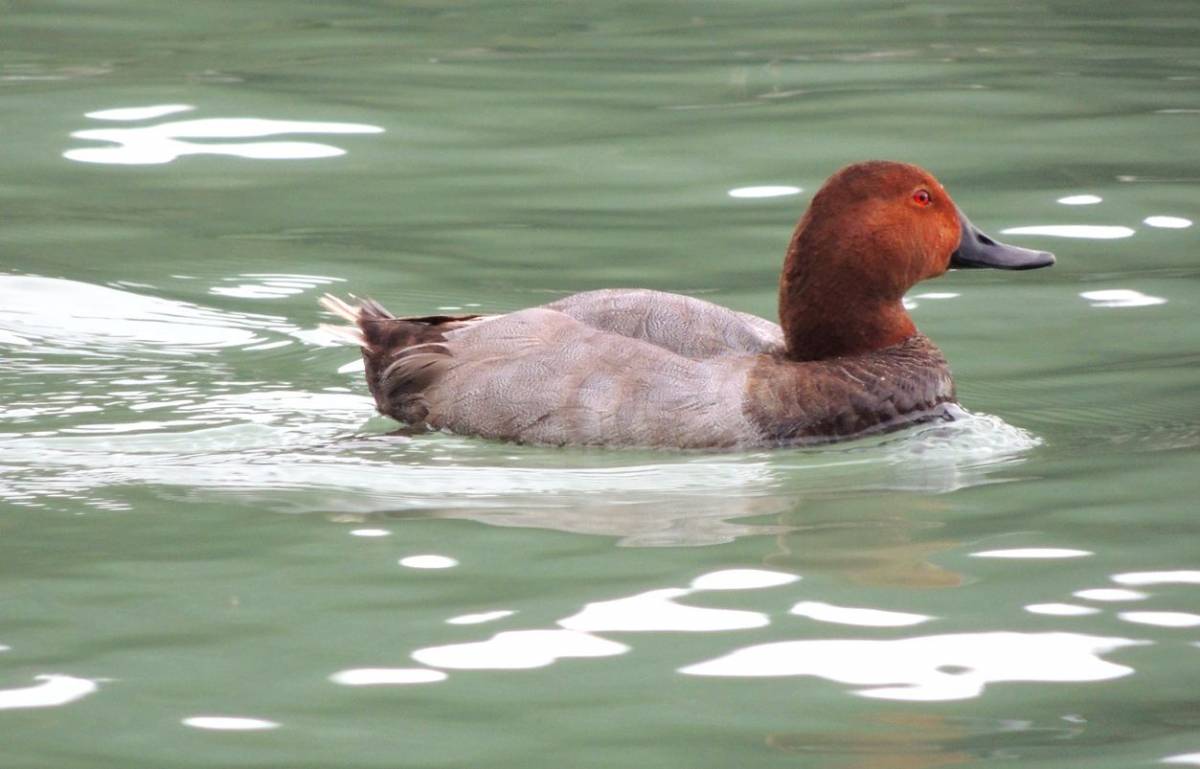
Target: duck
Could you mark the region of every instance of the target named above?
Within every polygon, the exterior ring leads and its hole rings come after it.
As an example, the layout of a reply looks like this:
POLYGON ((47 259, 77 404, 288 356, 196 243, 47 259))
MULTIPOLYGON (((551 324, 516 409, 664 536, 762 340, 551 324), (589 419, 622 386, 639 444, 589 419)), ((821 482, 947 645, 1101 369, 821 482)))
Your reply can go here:
POLYGON ((798 222, 785 253, 778 289, 779 324, 690 296, 642 288, 591 290, 504 314, 395 316, 373 299, 322 297, 321 306, 351 324, 324 328, 361 348, 366 380, 378 411, 417 431, 440 431, 524 444, 663 449, 744 450, 830 443, 962 416, 948 362, 935 343, 918 331, 903 302, 904 294, 917 283, 959 268, 1026 270, 1054 265, 1054 254, 996 242, 973 225, 930 171, 896 161, 865 161, 842 167, 821 186, 798 222))

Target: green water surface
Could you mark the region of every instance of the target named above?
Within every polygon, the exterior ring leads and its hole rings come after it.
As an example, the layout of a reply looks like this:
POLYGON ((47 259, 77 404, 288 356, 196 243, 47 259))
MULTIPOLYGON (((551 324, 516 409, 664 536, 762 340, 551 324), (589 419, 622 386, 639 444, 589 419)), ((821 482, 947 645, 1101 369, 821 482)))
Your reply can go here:
POLYGON ((1200 298, 1200 8, 1193 2, 511 2, 49 2, 4 4, 0 35, 0 765, 6 769, 252 767, 750 767, 1133 766, 1200 762, 1200 356, 1197 339, 1200 298), (500 312, 607 285, 675 290, 772 318, 782 249, 811 194, 840 165, 869 157, 914 161, 934 171, 979 227, 1016 244, 1056 251, 1058 266, 1033 273, 954 272, 909 294, 915 322, 947 352, 970 420, 830 448, 726 455, 536 449, 444 435, 404 437, 374 412, 351 351, 318 330, 321 292, 371 294, 399 313, 500 312))

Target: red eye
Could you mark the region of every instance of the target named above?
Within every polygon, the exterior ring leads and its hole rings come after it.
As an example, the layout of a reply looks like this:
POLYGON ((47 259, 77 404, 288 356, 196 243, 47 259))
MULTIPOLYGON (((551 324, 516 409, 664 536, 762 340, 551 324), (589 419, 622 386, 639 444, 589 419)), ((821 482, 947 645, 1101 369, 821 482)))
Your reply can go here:
POLYGON ((928 206, 932 201, 930 193, 924 189, 920 189, 913 193, 912 200, 918 205, 922 207, 928 206))

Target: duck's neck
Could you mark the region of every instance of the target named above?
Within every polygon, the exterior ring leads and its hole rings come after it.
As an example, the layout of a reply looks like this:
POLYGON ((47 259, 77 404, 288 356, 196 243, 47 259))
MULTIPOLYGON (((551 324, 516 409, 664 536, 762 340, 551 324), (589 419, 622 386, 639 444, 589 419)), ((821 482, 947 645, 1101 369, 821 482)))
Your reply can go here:
POLYGON ((806 226, 810 217, 806 215, 802 220, 790 244, 781 277, 779 300, 780 319, 789 359, 801 361, 822 360, 866 353, 899 344, 916 333, 917 329, 903 305, 903 286, 899 282, 893 285, 867 268, 865 280, 863 269, 844 269, 848 263, 860 268, 875 256, 851 238, 823 237, 806 226))
POLYGON ((819 302, 804 296, 801 311, 783 314, 781 319, 789 358, 800 361, 822 360, 862 354, 890 347, 901 343, 916 333, 917 329, 900 302, 893 302, 872 307, 865 307, 843 297, 839 301, 819 302))

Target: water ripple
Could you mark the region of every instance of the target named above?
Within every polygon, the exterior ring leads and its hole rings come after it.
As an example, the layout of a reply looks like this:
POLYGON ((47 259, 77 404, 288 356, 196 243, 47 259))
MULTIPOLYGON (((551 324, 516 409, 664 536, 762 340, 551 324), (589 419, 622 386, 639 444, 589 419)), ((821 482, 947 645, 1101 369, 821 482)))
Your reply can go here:
POLYGON ((267 341, 257 332, 264 327, 287 328, 285 321, 270 316, 224 313, 192 304, 75 281, 34 276, 0 275, 0 330, 40 352, 89 356, 119 355, 135 350, 145 353, 187 353, 211 351, 267 341))
MULTIPOLYGON (((13 360, 0 376, 20 378, 20 397, 0 407, 0 425, 9 431, 0 446, 0 499, 29 507, 80 503, 106 509, 123 506, 117 486, 147 487, 162 495, 228 495, 275 510, 463 518, 503 526, 537 527, 618 537, 626 546, 702 545, 788 530, 776 523, 740 523, 735 519, 780 514, 795 507, 798 496, 867 487, 939 493, 998 479, 997 472, 1018 464, 1039 439, 991 416, 961 412, 959 420, 822 449, 718 455, 558 450, 509 446, 447 435, 389 436, 374 429, 374 404, 357 380, 315 391, 311 382, 263 381, 263 355, 279 356, 272 369, 292 371, 303 381, 314 369, 327 379, 337 362, 323 354, 332 340, 281 315, 227 310, 153 295, 151 286, 133 290, 40 276, 0 275, 0 345, 8 339, 13 360)), ((209 292, 257 301, 284 292, 314 290, 338 278, 290 273, 247 273, 218 282, 209 292)))

